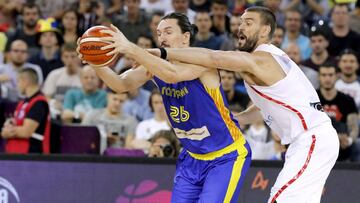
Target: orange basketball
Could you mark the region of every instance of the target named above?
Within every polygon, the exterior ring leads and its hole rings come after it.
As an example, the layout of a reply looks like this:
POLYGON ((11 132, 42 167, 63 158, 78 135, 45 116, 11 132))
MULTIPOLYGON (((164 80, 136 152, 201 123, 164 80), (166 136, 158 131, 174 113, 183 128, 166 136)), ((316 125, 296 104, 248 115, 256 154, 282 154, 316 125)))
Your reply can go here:
POLYGON ((82 35, 82 36, 79 43, 80 48, 79 52, 83 55, 82 59, 86 61, 91 65, 96 67, 109 66, 116 62, 119 56, 119 54, 115 54, 108 56, 105 54, 107 53, 113 50, 114 49, 111 49, 101 50, 101 47, 105 46, 110 44, 111 43, 102 42, 100 38, 101 37, 111 36, 109 34, 105 34, 100 32, 102 30, 111 30, 111 28, 104 26, 95 26, 90 28, 82 35))

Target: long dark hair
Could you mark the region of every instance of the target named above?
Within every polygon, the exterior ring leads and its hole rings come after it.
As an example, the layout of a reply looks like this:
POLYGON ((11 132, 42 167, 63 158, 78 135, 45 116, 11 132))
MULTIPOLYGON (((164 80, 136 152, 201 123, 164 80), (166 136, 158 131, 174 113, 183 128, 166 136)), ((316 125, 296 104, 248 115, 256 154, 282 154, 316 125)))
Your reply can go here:
POLYGON ((195 37, 198 31, 198 29, 196 25, 190 23, 189 19, 188 18, 185 14, 174 12, 164 16, 161 20, 172 19, 176 19, 177 21, 177 23, 183 33, 188 32, 190 33, 190 46, 195 41, 195 37))

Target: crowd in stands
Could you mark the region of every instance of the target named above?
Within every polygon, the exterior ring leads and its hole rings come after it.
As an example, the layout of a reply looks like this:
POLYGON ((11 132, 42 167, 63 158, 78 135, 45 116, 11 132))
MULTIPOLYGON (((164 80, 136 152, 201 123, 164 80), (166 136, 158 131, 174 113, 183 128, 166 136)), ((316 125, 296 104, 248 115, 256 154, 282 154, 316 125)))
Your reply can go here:
MULTIPOLYGON (((157 39, 157 26, 164 15, 173 12, 185 13, 198 29, 193 46, 226 51, 235 51, 238 47, 237 34, 241 15, 246 8, 255 5, 266 6, 275 13, 278 25, 273 36, 272 43, 286 52, 291 59, 296 62, 317 91, 322 104, 308 104, 327 112, 338 132, 341 147, 338 161, 360 161, 359 121, 360 99, 359 59, 360 55, 360 1, 351 0, 177 0, 27 0, 0 0, 0 48, 1 138, 5 144, 5 153, 51 153, 51 140, 56 130, 49 128, 49 123, 56 123, 62 126, 96 126, 105 138, 105 149, 139 150, 145 155, 152 157, 176 157, 181 147, 168 121, 162 101, 161 93, 150 80, 143 87, 122 93, 116 92, 103 84, 90 66, 81 63, 76 51, 76 40, 91 26, 113 24, 121 30, 127 38, 142 48, 155 48, 161 46, 157 39), (15 107, 13 114, 3 107, 10 103, 15 107), (22 142, 25 138, 29 142, 22 142)), ((263 121, 242 127, 242 131, 252 147, 253 159, 282 160, 287 147, 281 145, 279 137, 270 130, 263 121)), ((240 76, 233 72, 220 70, 221 82, 226 95, 230 110, 235 113, 245 110, 251 103, 240 76)), ((114 71, 120 74, 131 68, 134 62, 126 56, 122 56, 113 67, 114 71)))

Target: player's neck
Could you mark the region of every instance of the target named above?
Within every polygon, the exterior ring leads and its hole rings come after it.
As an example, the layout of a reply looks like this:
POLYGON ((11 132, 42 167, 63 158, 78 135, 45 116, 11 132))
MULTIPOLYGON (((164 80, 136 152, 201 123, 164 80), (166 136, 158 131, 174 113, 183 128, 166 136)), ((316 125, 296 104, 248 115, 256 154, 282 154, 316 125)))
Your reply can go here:
POLYGON ((329 101, 334 99, 335 98, 337 94, 337 90, 335 88, 329 89, 331 90, 327 90, 324 88, 320 88, 320 91, 322 95, 325 99, 329 101))

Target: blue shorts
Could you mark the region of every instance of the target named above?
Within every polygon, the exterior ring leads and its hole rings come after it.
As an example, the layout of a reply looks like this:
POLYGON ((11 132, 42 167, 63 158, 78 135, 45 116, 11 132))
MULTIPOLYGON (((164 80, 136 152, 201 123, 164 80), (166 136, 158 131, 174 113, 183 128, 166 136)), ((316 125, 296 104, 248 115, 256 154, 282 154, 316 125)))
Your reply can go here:
POLYGON ((182 151, 178 159, 174 181, 174 185, 171 203, 218 203, 222 202, 226 203, 231 202, 237 202, 242 184, 244 182, 245 176, 250 166, 251 158, 251 150, 248 144, 246 142, 244 145, 240 146, 241 150, 235 150, 212 160, 200 160, 193 157, 185 150, 182 151))

